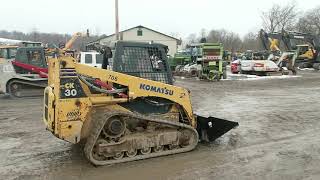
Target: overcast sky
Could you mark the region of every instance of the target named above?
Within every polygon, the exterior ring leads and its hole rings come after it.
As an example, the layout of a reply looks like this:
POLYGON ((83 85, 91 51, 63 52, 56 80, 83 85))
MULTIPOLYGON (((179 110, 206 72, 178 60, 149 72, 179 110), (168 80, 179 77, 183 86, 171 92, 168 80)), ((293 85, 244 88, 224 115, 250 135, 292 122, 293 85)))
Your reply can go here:
MULTIPOLYGON (((292 0, 119 0, 120 29, 123 30, 134 26, 141 25, 169 34, 174 33, 178 33, 183 39, 192 33, 199 33, 203 27, 207 30, 224 28, 238 33, 242 36, 250 31, 256 31, 260 29, 261 25, 261 20, 260 15, 262 11, 271 7, 273 3, 286 4, 292 0)), ((89 29, 92 33, 105 34, 110 34, 114 32, 114 0, 15 0, 1 0, 0 11, 0 30, 4 29, 9 31, 16 30, 25 32, 29 32, 35 29, 42 32, 72 33, 89 29)), ((296 2, 300 10, 310 9, 320 4, 320 0, 297 0, 296 2)))

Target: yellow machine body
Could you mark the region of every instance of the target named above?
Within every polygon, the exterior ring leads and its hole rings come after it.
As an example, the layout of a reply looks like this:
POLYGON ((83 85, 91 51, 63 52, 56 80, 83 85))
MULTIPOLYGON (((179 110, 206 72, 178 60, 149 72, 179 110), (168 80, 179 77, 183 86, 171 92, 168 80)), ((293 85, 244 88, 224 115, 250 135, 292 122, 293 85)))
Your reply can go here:
MULTIPOLYGON (((197 116, 193 114, 189 90, 162 82, 118 72, 94 67, 78 63, 73 57, 63 55, 61 51, 58 56, 48 59, 48 85, 45 89, 44 96, 43 120, 46 125, 47 130, 51 131, 56 137, 72 143, 85 142, 84 153, 90 162, 96 165, 105 165, 186 152, 194 149, 199 141, 213 141, 238 125, 238 123, 217 118, 197 116)), ((156 57, 151 51, 154 47, 144 51, 150 55, 143 54, 144 62, 155 63, 151 58, 156 57)), ((144 63, 134 65, 135 61, 141 60, 132 54, 131 66, 141 74, 146 75, 138 70, 144 63)), ((140 43, 139 49, 150 45, 140 43)), ((162 58, 161 63, 165 64, 167 60, 162 58)), ((159 74, 159 69, 154 69, 154 72, 159 74)), ((129 52, 133 52, 134 48, 130 47, 129 52)), ((120 48, 119 52, 123 52, 120 48)))
POLYGON ((94 106, 107 106, 111 108, 120 109, 124 110, 124 108, 116 104, 121 103, 128 102, 140 97, 148 97, 148 96, 165 98, 180 105, 186 113, 192 127, 196 128, 196 123, 191 104, 189 91, 183 88, 155 81, 153 81, 116 72, 109 70, 100 69, 77 63, 75 59, 71 57, 62 57, 58 58, 53 58, 48 60, 49 64, 49 72, 48 86, 45 90, 45 102, 44 121, 48 130, 52 131, 57 137, 73 143, 79 142, 82 138, 86 138, 86 130, 82 130, 86 121, 90 119, 91 111, 94 106), (128 87, 128 98, 116 98, 112 96, 91 93, 87 86, 80 82, 87 97, 69 98, 61 99, 59 95, 62 93, 74 93, 75 88, 73 83, 68 83, 61 85, 61 79, 68 79, 68 76, 64 77, 61 76, 60 71, 62 64, 65 64, 65 69, 74 69, 79 74, 98 78, 102 81, 105 82, 121 84, 123 86, 128 87), (65 92, 61 92, 61 88, 65 90, 65 92), (59 87, 64 85, 64 88, 59 87))

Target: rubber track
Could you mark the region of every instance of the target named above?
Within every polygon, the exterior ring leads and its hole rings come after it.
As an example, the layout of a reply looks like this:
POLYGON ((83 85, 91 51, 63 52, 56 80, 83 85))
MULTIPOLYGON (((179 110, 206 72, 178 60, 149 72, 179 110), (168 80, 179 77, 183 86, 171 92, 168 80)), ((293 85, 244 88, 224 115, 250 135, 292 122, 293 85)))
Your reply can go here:
POLYGON ((196 130, 192 127, 188 125, 182 123, 169 121, 160 119, 156 119, 153 117, 144 116, 140 114, 122 112, 120 111, 115 111, 110 113, 102 112, 99 113, 99 110, 98 110, 92 120, 96 123, 93 125, 92 130, 90 134, 87 139, 87 141, 84 148, 84 152, 87 159, 93 164, 98 166, 101 165, 109 165, 119 163, 127 162, 144 159, 162 156, 186 152, 193 150, 197 146, 198 142, 198 134, 196 130), (194 143, 186 147, 178 148, 180 149, 167 150, 155 153, 155 152, 145 155, 141 155, 139 154, 134 157, 124 157, 123 159, 115 160, 107 160, 103 161, 95 160, 92 155, 92 151, 96 141, 98 139, 103 127, 107 120, 114 116, 124 116, 143 120, 151 122, 159 123, 167 125, 176 126, 176 127, 189 129, 194 135, 194 143))
MULTIPOLYGON (((24 85, 28 85, 36 87, 40 87, 44 88, 48 85, 47 84, 43 85, 44 84, 34 83, 29 82, 22 80, 13 80, 8 84, 8 88, 10 96, 17 98, 28 97, 34 97, 43 96, 43 93, 39 94, 40 95, 28 96, 15 96, 15 95, 11 93, 11 88, 10 88, 12 84, 17 83, 24 85)), ((26 90, 21 90, 24 91, 26 90)))

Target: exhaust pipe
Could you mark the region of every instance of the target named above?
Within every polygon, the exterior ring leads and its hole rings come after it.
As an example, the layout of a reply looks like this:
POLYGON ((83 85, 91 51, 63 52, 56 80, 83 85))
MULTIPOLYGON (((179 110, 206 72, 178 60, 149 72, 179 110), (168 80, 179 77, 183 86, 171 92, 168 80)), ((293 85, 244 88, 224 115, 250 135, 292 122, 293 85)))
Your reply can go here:
POLYGON ((199 136, 200 141, 209 142, 211 142, 215 140, 223 135, 232 129, 240 125, 239 124, 238 122, 230 121, 223 119, 212 117, 210 117, 196 116, 197 120, 197 129, 199 136))

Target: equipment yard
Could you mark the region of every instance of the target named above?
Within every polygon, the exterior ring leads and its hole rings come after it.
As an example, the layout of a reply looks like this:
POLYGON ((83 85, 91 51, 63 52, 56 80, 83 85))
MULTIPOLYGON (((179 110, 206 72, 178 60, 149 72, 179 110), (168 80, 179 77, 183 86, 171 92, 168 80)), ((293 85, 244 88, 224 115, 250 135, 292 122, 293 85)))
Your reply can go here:
POLYGON ((42 98, 0 99, 0 179, 71 179, 192 179, 320 179, 320 138, 319 103, 320 89, 319 85, 320 77, 318 72, 310 71, 299 71, 299 76, 290 78, 264 78, 254 81, 246 81, 232 80, 216 82, 199 81, 194 78, 176 78, 175 85, 190 89, 193 108, 195 113, 207 116, 213 116, 239 122, 239 127, 234 129, 210 144, 201 144, 194 150, 190 152, 114 165, 95 167, 86 160, 83 154, 82 148, 54 137, 50 132, 45 130, 42 120, 42 98))

